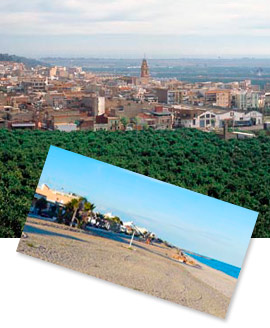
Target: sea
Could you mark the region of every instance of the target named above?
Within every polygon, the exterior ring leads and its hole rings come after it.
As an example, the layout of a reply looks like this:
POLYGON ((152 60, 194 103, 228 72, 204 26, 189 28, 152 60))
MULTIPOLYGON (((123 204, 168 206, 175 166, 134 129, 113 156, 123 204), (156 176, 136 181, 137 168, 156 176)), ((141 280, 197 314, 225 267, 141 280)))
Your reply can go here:
POLYGON ((208 258, 193 254, 194 253, 185 252, 186 254, 200 262, 214 269, 224 272, 224 273, 237 279, 240 273, 241 268, 234 266, 224 262, 219 261, 214 259, 208 258))

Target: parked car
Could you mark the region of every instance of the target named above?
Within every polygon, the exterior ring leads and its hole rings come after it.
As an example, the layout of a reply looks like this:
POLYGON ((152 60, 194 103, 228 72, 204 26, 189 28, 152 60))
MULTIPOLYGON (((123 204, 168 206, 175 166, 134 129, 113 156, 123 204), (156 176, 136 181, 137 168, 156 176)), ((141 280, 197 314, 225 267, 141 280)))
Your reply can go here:
POLYGON ((122 225, 120 227, 120 232, 122 233, 126 233, 126 227, 122 225))
POLYGON ((126 229, 125 234, 130 235, 132 235, 133 231, 131 228, 126 227, 126 229))
POLYGON ((40 215, 41 217, 50 218, 50 216, 48 212, 46 211, 42 211, 40 215))
POLYGON ((96 220, 95 227, 97 228, 106 229, 105 225, 106 223, 106 221, 102 219, 97 218, 96 220))
POLYGON ((91 226, 95 226, 97 221, 96 220, 95 218, 91 218, 89 222, 91 226))
POLYGON ((104 227, 106 230, 110 230, 111 226, 109 222, 107 220, 104 225, 104 227))

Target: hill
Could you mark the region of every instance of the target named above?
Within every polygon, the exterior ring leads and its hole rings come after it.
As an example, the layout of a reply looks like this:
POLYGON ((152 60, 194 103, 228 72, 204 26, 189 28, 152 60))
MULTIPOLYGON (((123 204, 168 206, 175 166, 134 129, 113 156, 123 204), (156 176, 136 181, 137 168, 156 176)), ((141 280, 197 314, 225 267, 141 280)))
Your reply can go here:
POLYGON ((67 134, 56 131, 16 131, 12 132, 2 129, 0 133, 0 237, 19 237, 27 215, 46 157, 50 144, 94 158, 158 179, 260 212, 260 215, 253 233, 253 237, 270 237, 270 144, 268 136, 247 140, 233 140, 227 141, 221 140, 214 134, 202 132, 190 129, 182 129, 175 131, 167 131, 91 132, 78 131, 67 134))
POLYGON ((48 64, 34 59, 24 57, 16 56, 17 55, 1 54, 0 52, 0 62, 2 61, 6 61, 22 63, 29 67, 35 67, 39 65, 44 66, 48 66, 48 64))

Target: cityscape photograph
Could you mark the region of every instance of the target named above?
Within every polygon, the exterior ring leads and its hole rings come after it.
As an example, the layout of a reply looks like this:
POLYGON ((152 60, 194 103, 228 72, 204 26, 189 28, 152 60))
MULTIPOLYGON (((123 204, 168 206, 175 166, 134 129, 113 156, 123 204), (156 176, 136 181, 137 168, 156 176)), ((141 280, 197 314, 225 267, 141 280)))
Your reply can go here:
POLYGON ((181 1, 146 0, 142 2, 131 0, 76 0, 36 0, 26 1, 2 0, 0 4, 1 19, 0 26, 0 237, 20 237, 50 145, 60 147, 104 162, 255 211, 259 213, 252 237, 270 238, 270 54, 268 21, 270 17, 266 9, 268 4, 266 0, 251 1, 245 0, 220 2, 216 0, 211 0, 203 4, 198 0, 185 4, 181 1))
POLYGON ((225 318, 247 250, 258 214, 259 213, 157 180, 87 157, 56 147, 51 146, 32 202, 17 251, 62 266, 179 304, 222 318, 225 318))

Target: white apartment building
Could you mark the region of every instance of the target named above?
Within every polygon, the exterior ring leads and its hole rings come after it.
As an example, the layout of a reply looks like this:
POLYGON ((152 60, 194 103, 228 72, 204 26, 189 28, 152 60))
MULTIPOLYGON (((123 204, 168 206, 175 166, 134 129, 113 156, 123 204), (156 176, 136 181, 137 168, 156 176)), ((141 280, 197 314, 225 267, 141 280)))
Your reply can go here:
POLYGON ((264 105, 266 108, 270 108, 270 93, 265 93, 264 100, 264 105))
POLYGON ((259 125, 263 124, 263 116, 261 112, 255 111, 247 112, 249 113, 234 111, 229 111, 222 113, 216 113, 212 111, 206 111, 192 118, 188 119, 181 119, 181 126, 193 128, 207 129, 212 128, 222 128, 224 125, 224 120, 230 120, 233 126, 240 126, 238 127, 244 126, 259 125))
POLYGON ((259 107, 259 96, 258 92, 242 90, 240 91, 238 91, 235 95, 235 99, 236 107, 241 110, 245 110, 259 107))
POLYGON ((105 113, 105 97, 98 97, 98 115, 101 115, 105 113))
POLYGON ((232 121, 233 126, 240 126, 255 125, 259 125, 263 124, 263 114, 257 111, 251 111, 247 113, 243 112, 233 111, 228 111, 228 112, 216 115, 216 127, 223 127, 223 123, 225 119, 226 120, 231 119, 232 121))

